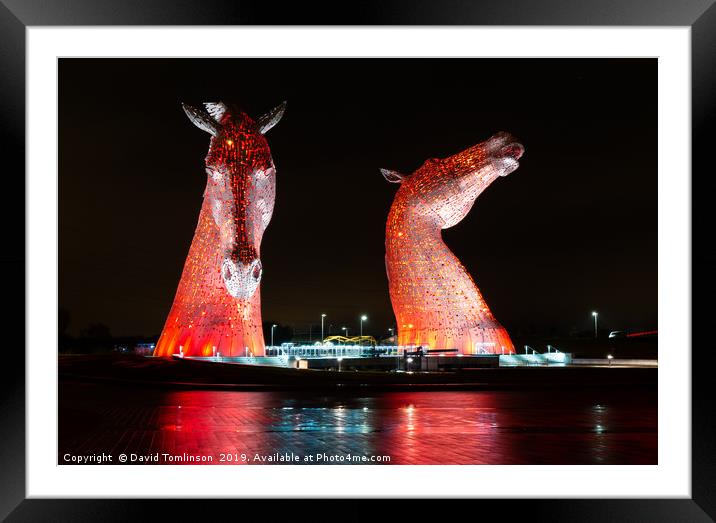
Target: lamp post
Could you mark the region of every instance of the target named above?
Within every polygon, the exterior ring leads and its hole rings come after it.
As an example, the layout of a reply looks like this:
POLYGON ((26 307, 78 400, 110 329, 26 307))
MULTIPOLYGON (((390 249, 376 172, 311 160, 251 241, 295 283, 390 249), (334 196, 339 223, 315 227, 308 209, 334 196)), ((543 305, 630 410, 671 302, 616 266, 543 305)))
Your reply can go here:
POLYGON ((594 318, 595 340, 598 336, 598 314, 595 310, 594 312, 593 310, 592 315, 594 318))
POLYGON ((326 314, 321 314, 321 344, 323 344, 324 336, 324 320, 326 316, 326 314))
POLYGON ((271 327, 271 346, 273 349, 274 345, 274 328, 278 326, 275 324, 274 323, 271 327))
POLYGON ((366 315, 362 315, 360 318, 360 342, 362 345, 362 340, 363 332, 362 328, 363 326, 363 322, 367 320, 367 316, 366 315))
POLYGON ((342 329, 345 333, 345 337, 348 338, 348 328, 344 326, 342 328, 341 326, 341 331, 342 329))

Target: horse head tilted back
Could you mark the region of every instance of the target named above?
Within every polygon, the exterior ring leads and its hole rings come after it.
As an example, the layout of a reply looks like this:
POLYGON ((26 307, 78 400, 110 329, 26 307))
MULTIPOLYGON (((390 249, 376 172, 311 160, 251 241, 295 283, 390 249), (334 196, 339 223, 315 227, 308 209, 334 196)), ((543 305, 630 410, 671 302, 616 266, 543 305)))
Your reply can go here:
POLYGON ((506 331, 495 319, 471 276, 442 240, 441 230, 458 224, 469 212, 478 196, 496 179, 517 170, 524 148, 510 134, 501 132, 481 143, 445 159, 430 159, 408 176, 389 170, 381 169, 382 174, 388 181, 401 184, 395 196, 386 225, 386 266, 391 300, 398 325, 398 345, 427 345, 433 348, 456 349, 464 354, 514 352, 514 346, 506 331))
POLYGON ((500 132, 483 142, 445 159, 429 159, 411 175, 407 176, 391 170, 380 169, 387 181, 402 184, 401 191, 406 197, 406 204, 414 203, 413 211, 432 221, 440 229, 452 227, 461 221, 467 214, 481 192, 499 176, 505 176, 518 168, 518 161, 524 152, 524 147, 508 133, 500 132))
POLYGON ((255 121, 239 109, 220 102, 216 103, 205 103, 202 109, 182 103, 183 109, 194 124, 211 135, 209 151, 205 160, 208 178, 205 196, 209 201, 214 221, 218 229, 222 256, 220 270, 226 289, 231 296, 241 299, 249 299, 255 294, 261 280, 262 268, 260 257, 260 245, 263 234, 271 218, 275 200, 275 169, 267 142, 263 135, 281 119, 286 106, 285 102, 255 121))

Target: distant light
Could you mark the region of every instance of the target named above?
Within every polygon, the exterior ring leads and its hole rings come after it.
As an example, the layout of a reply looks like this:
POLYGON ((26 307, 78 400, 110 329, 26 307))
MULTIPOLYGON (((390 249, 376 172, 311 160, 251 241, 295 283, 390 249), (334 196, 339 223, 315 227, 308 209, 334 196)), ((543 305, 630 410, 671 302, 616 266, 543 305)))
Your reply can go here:
POLYGON ((607 358, 610 360, 613 359, 613 355, 609 354, 608 356, 607 354, 607 358))
POLYGON ((364 316, 361 316, 361 320, 366 321, 368 319, 366 315, 362 315, 364 316))
POLYGON ((234 142, 232 141, 234 140, 228 139, 227 138, 226 143, 227 145, 232 146, 234 142))
POLYGON ((275 324, 273 324, 272 327, 273 328, 277 327, 277 325, 275 324))
POLYGON ((414 362, 413 361, 413 359, 414 358, 411 357, 407 358, 407 362, 410 363, 414 362))
POLYGON ((326 317, 326 314, 321 314, 321 317, 326 317))
POLYGON ((595 311, 593 311, 592 314, 592 316, 596 316, 599 314, 595 311))
POLYGON ((343 358, 342 357, 338 357, 337 360, 339 362, 341 362, 343 358))

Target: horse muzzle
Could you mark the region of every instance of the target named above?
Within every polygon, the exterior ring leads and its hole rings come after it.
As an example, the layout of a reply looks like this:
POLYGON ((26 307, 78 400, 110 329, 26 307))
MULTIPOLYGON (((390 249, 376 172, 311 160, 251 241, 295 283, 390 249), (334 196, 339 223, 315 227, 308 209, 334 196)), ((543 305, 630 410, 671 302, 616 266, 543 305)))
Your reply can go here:
POLYGON ((227 292, 233 297, 238 299, 247 300, 253 296, 258 288, 262 277, 262 265, 260 259, 257 258, 248 263, 239 262, 235 261, 230 258, 224 258, 222 262, 221 273, 227 292))

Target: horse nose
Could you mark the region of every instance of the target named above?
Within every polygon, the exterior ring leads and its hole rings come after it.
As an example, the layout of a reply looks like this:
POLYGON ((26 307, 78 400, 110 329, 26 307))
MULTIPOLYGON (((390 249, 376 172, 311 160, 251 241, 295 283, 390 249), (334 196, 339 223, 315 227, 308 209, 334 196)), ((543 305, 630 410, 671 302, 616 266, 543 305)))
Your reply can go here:
POLYGON ((260 283, 262 272, 262 265, 258 258, 248 262, 236 261, 229 257, 222 261, 221 273, 225 286, 230 295, 236 298, 243 299, 248 299, 253 296, 260 283))
POLYGON ((262 264, 260 260, 261 259, 256 259, 253 266, 252 275, 255 280, 258 281, 261 279, 262 273, 262 264))

